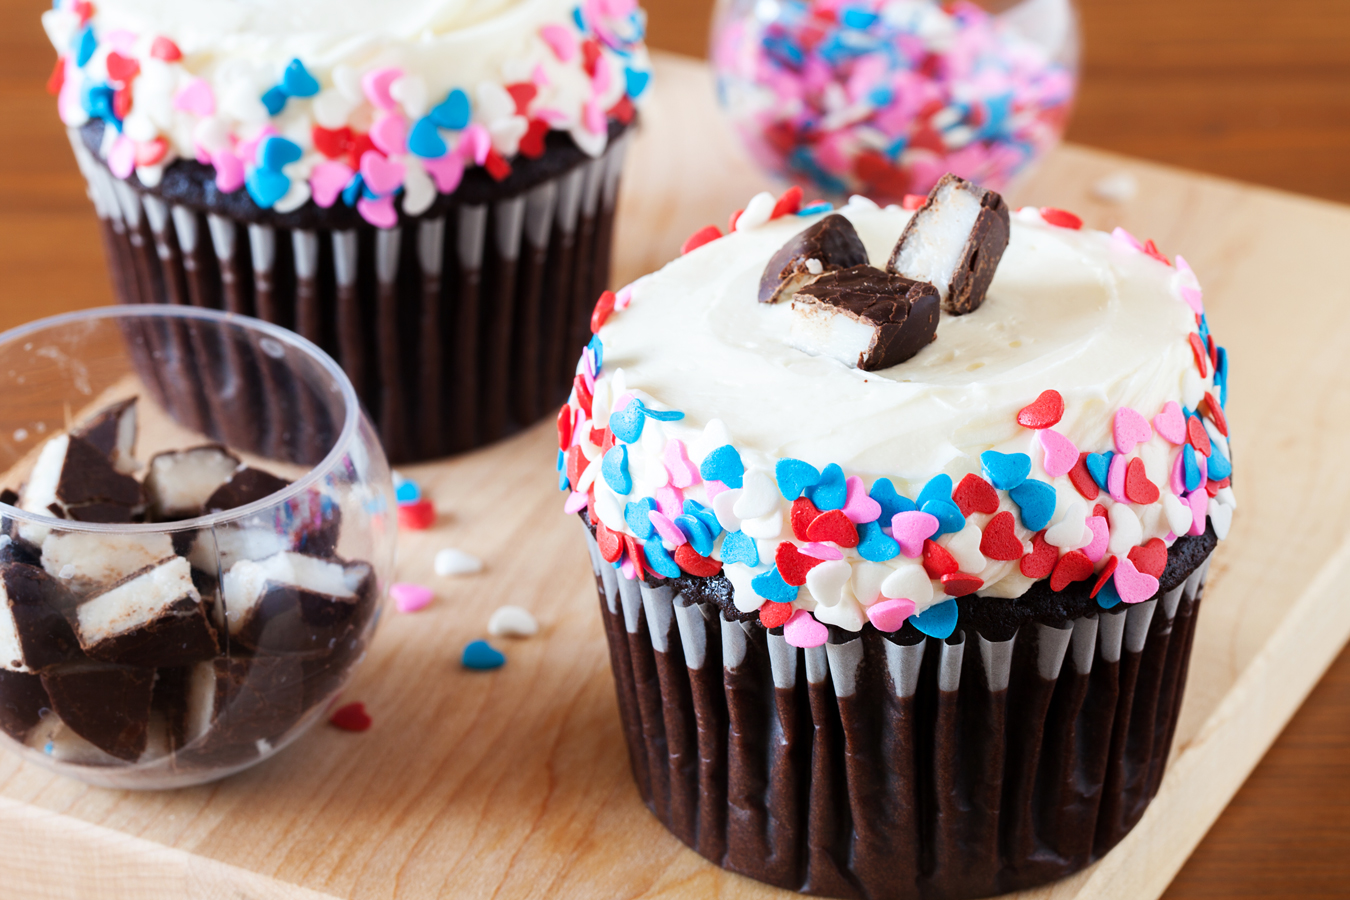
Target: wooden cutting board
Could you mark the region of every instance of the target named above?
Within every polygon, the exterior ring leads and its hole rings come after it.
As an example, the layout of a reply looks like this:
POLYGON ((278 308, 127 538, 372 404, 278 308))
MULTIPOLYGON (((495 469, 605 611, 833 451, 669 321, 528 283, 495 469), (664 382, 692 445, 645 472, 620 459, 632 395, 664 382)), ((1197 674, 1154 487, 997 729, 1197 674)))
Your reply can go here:
MULTIPOLYGON (((8 897, 146 898, 725 897, 792 896, 712 867, 669 835, 646 810, 631 782, 581 526, 562 514, 553 468, 553 426, 544 425, 484 452, 406 470, 434 499, 441 515, 435 529, 402 537, 398 578, 434 585, 438 601, 424 613, 389 617, 345 697, 365 701, 376 723, 363 735, 321 726, 277 757, 220 784, 170 793, 140 794, 89 788, 0 754, 0 868, 8 897), (490 674, 461 670, 458 655, 467 641, 483 636, 491 610, 507 602, 534 609, 544 628, 538 638, 503 642, 508 665, 490 674), (432 574, 432 555, 445 545, 462 548, 486 560, 484 573, 450 580, 432 574)), ((1106 859, 1072 879, 1018 896, 1026 898, 1156 898, 1350 635, 1350 609, 1341 586, 1350 575, 1350 545, 1341 512, 1350 505, 1350 473, 1338 450, 1350 441, 1350 282, 1333 270, 1350 242, 1350 208, 1178 171, 1076 147, 1064 147, 1010 197, 1015 204, 1053 205, 1077 211, 1096 228, 1119 224, 1190 260, 1206 289, 1210 321, 1232 355, 1231 406, 1239 506, 1231 535, 1217 553, 1200 621, 1173 763, 1142 823, 1106 859), (1093 198, 1093 184, 1114 173, 1129 173, 1139 186, 1135 199, 1113 206, 1093 198)), ((672 258, 688 233, 727 216, 768 183, 744 159, 715 107, 709 75, 699 62, 658 55, 654 89, 626 176, 617 231, 616 281, 622 284, 672 258)))

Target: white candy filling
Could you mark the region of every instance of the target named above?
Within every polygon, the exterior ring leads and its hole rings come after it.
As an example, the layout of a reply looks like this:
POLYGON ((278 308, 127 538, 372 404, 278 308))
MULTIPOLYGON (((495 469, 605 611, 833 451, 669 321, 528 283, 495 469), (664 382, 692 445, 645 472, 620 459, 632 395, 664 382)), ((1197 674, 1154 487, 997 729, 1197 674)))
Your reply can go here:
POLYGON ((947 300, 950 285, 981 208, 981 201, 972 191, 962 188, 959 183, 951 183, 940 189, 932 205, 916 214, 917 219, 902 248, 897 263, 898 273, 915 280, 929 282, 937 288, 941 300, 947 300))
POLYGON ((212 661, 197 663, 190 672, 187 691, 185 725, 185 743, 190 744, 205 735, 212 725, 215 717, 215 703, 217 687, 216 667, 212 661))
POLYGON ((162 615, 165 609, 185 596, 199 603, 201 599, 191 579, 191 569, 186 559, 176 556, 161 562, 146 572, 91 598, 77 608, 76 625, 82 644, 88 646, 143 626, 162 615))
POLYGON ((6 585, 0 580, 0 667, 14 672, 28 672, 29 670, 24 663, 24 656, 19 637, 17 625, 14 620, 10 608, 10 601, 6 585))
POLYGON ((259 561, 244 560, 235 564, 223 578, 224 611, 232 634, 236 634, 265 593, 268 584, 291 586, 316 594, 342 599, 355 599, 364 574, 363 567, 354 567, 349 571, 339 564, 315 557, 287 551, 259 561))
POLYGON ((74 533, 51 533, 42 543, 42 566, 48 573, 66 583, 67 588, 78 594, 86 595, 123 579, 132 574, 174 554, 171 538, 167 534, 125 535, 74 533))
POLYGON ((811 355, 830 357, 850 367, 858 367, 861 356, 871 345, 875 329, 845 314, 833 312, 814 304, 796 302, 792 304, 793 315, 787 339, 791 346, 811 355))
MULTIPOLYGON (((69 444, 69 436, 60 434, 45 444, 26 482, 22 487, 18 507, 26 511, 48 516, 54 515, 50 507, 56 501, 56 490, 59 484, 69 444)), ((40 544, 49 532, 47 528, 29 523, 20 523, 19 535, 30 542, 40 544)))
POLYGON ((47 713, 29 734, 25 744, 57 761, 83 765, 99 765, 104 766, 121 765, 123 762, 100 749, 73 731, 54 713, 47 713))
POLYGON ((187 450, 161 454, 152 459, 145 482, 145 488, 152 505, 161 516, 173 516, 194 515, 200 512, 211 495, 232 476, 239 465, 238 460, 216 447, 200 447, 187 450))
POLYGON ((238 561, 264 559, 286 550, 290 544, 287 538, 270 529, 256 528, 230 528, 223 527, 210 531, 204 530, 197 535, 187 557, 192 565, 202 571, 214 574, 229 571, 238 561))
POLYGON ((133 474, 138 467, 133 454, 137 433, 136 405, 132 404, 118 416, 115 444, 111 454, 111 459, 116 470, 124 474, 133 474))

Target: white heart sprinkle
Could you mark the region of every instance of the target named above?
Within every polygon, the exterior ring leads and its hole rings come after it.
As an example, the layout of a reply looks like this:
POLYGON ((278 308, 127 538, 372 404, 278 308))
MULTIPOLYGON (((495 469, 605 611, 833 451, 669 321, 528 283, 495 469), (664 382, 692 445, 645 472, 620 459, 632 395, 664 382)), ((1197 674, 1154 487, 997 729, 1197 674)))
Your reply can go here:
POLYGON ((981 529, 973 523, 967 523, 963 529, 947 539, 946 548, 956 560, 961 572, 977 576, 985 568, 986 560, 980 550, 982 535, 981 529))
POLYGON ((733 511, 736 517, 741 519, 754 518, 766 515, 779 507, 780 494, 775 481, 764 469, 753 468, 745 473, 740 496, 736 502, 733 511))
POLYGON ((1193 514, 1188 504, 1170 492, 1163 492, 1163 506, 1169 529, 1176 535, 1184 535, 1189 531, 1194 521, 1193 514))
POLYGON ((419 75, 405 74, 391 83, 389 89, 390 97, 399 102, 406 114, 413 119, 418 119, 425 115, 427 110, 428 91, 425 81, 419 75))
POLYGON ((1233 512, 1233 508, 1222 503, 1216 497, 1210 499, 1208 506, 1208 514, 1213 528, 1218 539, 1223 540, 1227 538, 1231 527, 1233 512))
POLYGON ((716 518, 724 530, 728 532, 735 532, 741 530, 741 519, 733 511, 742 492, 738 489, 732 489, 719 493, 713 500, 712 505, 716 518))
POLYGON ((405 171, 403 209, 409 215, 419 215, 427 210, 437 197, 436 187, 419 162, 415 161, 415 157, 404 157, 405 171))
POLYGON ((1125 556, 1129 550, 1141 544, 1143 539, 1143 529, 1140 520, 1128 504, 1117 503, 1108 511, 1110 531, 1108 546, 1108 552, 1117 556, 1125 556))
POLYGON ((489 620, 487 628, 490 635, 500 637, 528 637, 537 634, 539 629, 538 622, 529 611, 519 606, 508 605, 500 607, 493 612, 489 620))
POLYGON ((439 551, 434 558, 434 569, 437 575, 444 577, 477 573, 483 571, 483 564, 481 560, 474 556, 456 548, 446 548, 439 551))
POLYGON ((495 82, 483 81, 478 84, 476 89, 477 105, 475 119, 481 122, 494 122, 500 119, 513 116, 516 109, 515 101, 507 90, 501 85, 495 82))
POLYGON ((741 529, 747 536, 761 540, 770 540, 778 537, 782 533, 783 517, 781 507, 767 515, 753 519, 749 519, 741 521, 741 529))
POLYGON ((853 566, 852 587, 856 598, 865 606, 870 606, 880 598, 882 585, 893 573, 892 569, 884 564, 865 561, 860 561, 853 566))
POLYGON ((898 568, 881 583, 881 595, 889 599, 908 599, 915 603, 918 608, 930 604, 934 597, 933 584, 926 571, 920 564, 906 563, 898 568))
POLYGON ((1046 530, 1045 537, 1046 542, 1066 552, 1086 546, 1091 540, 1092 534, 1086 527, 1087 507, 1081 500, 1075 500, 1068 505, 1063 515, 1057 523, 1046 530))
POLYGON ((758 227, 768 222, 776 202, 774 196, 767 192, 762 192, 751 198, 736 224, 736 231, 744 231, 758 227))
POLYGON ((806 576, 806 586, 819 605, 829 607, 837 606, 843 597, 843 591, 853 573, 847 560, 827 560, 809 570, 806 576))

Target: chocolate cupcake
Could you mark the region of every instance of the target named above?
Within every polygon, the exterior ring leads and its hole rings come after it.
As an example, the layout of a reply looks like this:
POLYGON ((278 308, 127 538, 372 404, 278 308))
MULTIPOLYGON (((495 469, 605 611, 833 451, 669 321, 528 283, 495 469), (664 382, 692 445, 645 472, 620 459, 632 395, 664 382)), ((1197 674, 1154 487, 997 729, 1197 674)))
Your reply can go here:
POLYGON ((394 462, 429 458, 478 446, 535 421, 566 393, 575 348, 585 341, 589 307, 608 279, 618 181, 635 106, 650 81, 642 12, 629 0, 498 0, 494 2, 272 4, 245 9, 222 0, 175 5, 153 0, 59 1, 42 21, 60 57, 50 83, 100 222, 115 294, 120 302, 193 304, 246 314, 292 328, 330 352, 350 375, 394 462))
POLYGON ((728 235, 706 243, 598 305, 571 399, 558 413, 560 486, 586 529, 632 769, 644 802, 678 838, 721 867, 785 888, 837 898, 975 898, 1024 888, 1066 876, 1104 855, 1136 824, 1159 787, 1177 720, 1211 552, 1228 531, 1234 506, 1225 415, 1227 356, 1209 335, 1198 282, 1187 265, 1124 233, 1093 232, 1062 210, 1008 210, 999 195, 947 176, 914 213, 856 198, 837 212, 760 194, 728 235))

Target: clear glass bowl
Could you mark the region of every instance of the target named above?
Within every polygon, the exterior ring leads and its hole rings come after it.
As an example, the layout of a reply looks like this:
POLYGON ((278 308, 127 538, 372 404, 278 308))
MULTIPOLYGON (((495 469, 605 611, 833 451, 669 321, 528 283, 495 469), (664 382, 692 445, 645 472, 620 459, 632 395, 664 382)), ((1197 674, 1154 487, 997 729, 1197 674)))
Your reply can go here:
POLYGON ((294 333, 257 320, 198 308, 150 305, 103 308, 37 321, 0 336, 0 547, 0 742, 39 764, 89 783, 120 788, 167 788, 210 781, 249 767, 278 751, 316 722, 362 658, 378 618, 394 555, 396 520, 391 469, 349 381, 330 356, 294 333), (129 415, 119 404, 135 396, 134 449, 129 415))
POLYGON ((1062 138, 1076 88, 1079 41, 1077 16, 1071 0, 1006 0, 980 3, 931 0, 720 0, 714 20, 712 55, 721 103, 754 159, 770 173, 836 200, 857 192, 881 201, 900 202, 905 194, 926 194, 947 171, 1000 191, 1062 138))

